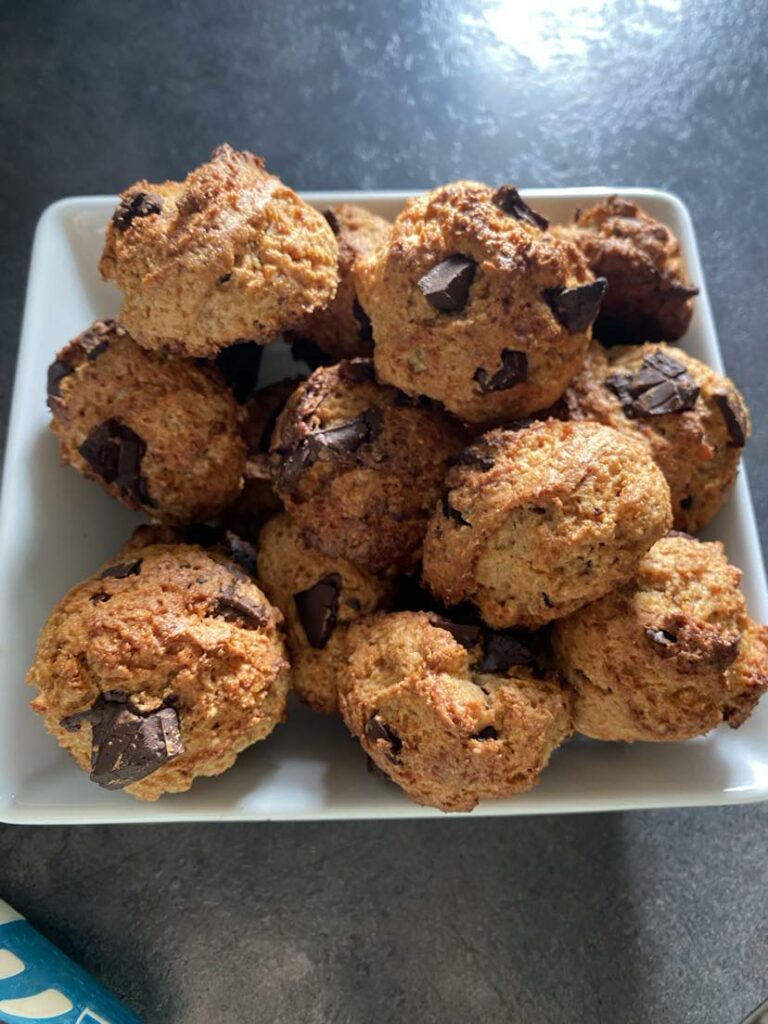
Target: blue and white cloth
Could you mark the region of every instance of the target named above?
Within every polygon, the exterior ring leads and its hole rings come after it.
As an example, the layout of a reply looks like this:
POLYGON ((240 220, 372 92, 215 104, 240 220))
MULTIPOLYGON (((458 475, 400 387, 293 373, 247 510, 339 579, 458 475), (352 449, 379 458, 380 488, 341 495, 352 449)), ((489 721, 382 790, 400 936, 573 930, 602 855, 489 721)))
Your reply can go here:
POLYGON ((0 1024, 37 1024, 44 1021, 53 1024, 141 1024, 140 1020, 110 993, 41 935, 7 904, 0 900, 0 1024))

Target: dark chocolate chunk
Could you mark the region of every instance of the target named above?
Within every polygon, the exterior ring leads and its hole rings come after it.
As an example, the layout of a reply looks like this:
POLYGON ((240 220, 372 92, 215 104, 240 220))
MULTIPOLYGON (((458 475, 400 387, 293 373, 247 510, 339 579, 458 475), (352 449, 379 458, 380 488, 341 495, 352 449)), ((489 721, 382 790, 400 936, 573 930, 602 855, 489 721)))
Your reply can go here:
POLYGON ((299 447, 277 451, 283 457, 276 474, 276 481, 278 489, 289 492, 295 489, 303 472, 314 464, 323 453, 328 453, 333 457, 342 459, 355 455, 360 447, 374 441, 381 432, 383 420, 381 410, 376 407, 371 407, 353 419, 334 427, 312 433, 300 442, 299 447))
POLYGON ((325 352, 312 340, 304 337, 291 337, 290 346, 292 355, 295 360, 302 361, 313 371, 319 367, 332 365, 335 361, 331 355, 325 352))
POLYGON ((621 403, 626 416, 630 418, 644 418, 686 411, 694 407, 701 389, 688 373, 683 365, 662 352, 655 352, 644 358, 640 369, 634 374, 625 371, 606 377, 605 384, 617 397, 621 403))
POLYGON ((360 325, 359 332, 359 339, 364 342, 369 342, 373 341, 373 332, 371 320, 356 296, 353 303, 353 315, 360 325))
POLYGON ((470 526, 471 524, 469 520, 464 517, 462 513, 451 504, 448 496, 444 496, 442 500, 442 511, 444 516, 453 520, 458 526, 470 526))
POLYGON ((473 375, 473 379, 478 383, 481 392, 486 393, 506 390, 528 379, 528 363, 527 354, 523 352, 509 349, 503 349, 501 355, 501 368, 491 375, 483 368, 478 368, 473 375))
POLYGON ((649 627, 644 630, 646 638, 654 644, 663 647, 669 647, 673 645, 677 642, 677 637, 672 633, 662 628, 655 628, 649 627))
POLYGON ((325 218, 335 236, 338 235, 340 231, 340 224, 337 215, 332 209, 328 208, 322 212, 323 217, 325 218))
POLYGON ((457 642, 467 649, 475 647, 481 640, 483 633, 481 625, 469 623, 460 623, 433 613, 430 617, 431 624, 450 633, 457 642))
POLYGON ((373 442, 380 434, 383 420, 381 410, 375 406, 369 408, 353 419, 334 427, 321 431, 315 432, 309 440, 320 449, 324 449, 340 455, 354 454, 362 445, 373 442))
POLYGON ((112 596, 103 591, 98 591, 91 596, 90 600, 93 604, 104 603, 108 602, 112 596))
POLYGON ((115 227, 121 231, 127 230, 131 225, 134 219, 140 218, 159 213, 164 205, 162 197, 154 193, 136 192, 122 200, 113 214, 112 221, 115 227))
POLYGON ((123 330, 119 329, 114 318, 103 321, 97 321, 77 338, 73 344, 89 361, 93 361, 107 349, 109 345, 108 335, 117 329, 119 334, 125 334, 123 330))
POLYGON ((132 429, 117 419, 110 419, 94 427, 79 448, 79 452, 92 469, 108 484, 115 484, 122 494, 137 504, 156 508, 156 502, 150 498, 146 481, 141 474, 141 463, 146 450, 146 443, 132 429))
POLYGON ((232 278, 232 273, 225 273, 220 275, 217 279, 217 283, 221 285, 226 283, 232 278))
POLYGON ((345 381, 351 383, 361 383, 375 380, 373 363, 371 360, 363 359, 342 362, 338 366, 338 373, 340 378, 345 381))
POLYGON ((455 312, 463 310, 467 303, 469 292, 478 267, 474 260, 460 254, 454 254, 432 267, 418 282, 419 289, 430 304, 442 312, 455 312))
POLYGON ((108 702, 93 724, 93 746, 90 779, 106 789, 119 789, 145 778, 184 750, 180 732, 178 711, 173 707, 165 707, 146 715, 138 714, 126 705, 108 702))
POLYGON ((375 715, 367 721, 365 728, 365 736, 372 744, 382 740, 389 744, 390 749, 387 753, 387 757, 391 762, 395 763, 402 749, 402 741, 398 735, 386 724, 380 719, 378 715, 375 715))
POLYGON ((692 496, 687 496, 679 501, 680 507, 685 510, 689 510, 693 505, 694 500, 692 496))
POLYGON ((729 447, 744 447, 747 440, 747 419, 743 409, 738 401, 728 392, 716 392, 713 397, 722 414, 730 438, 729 447))
POLYGON ((571 288, 558 288, 546 290, 543 294, 543 298, 550 307, 556 319, 571 333, 578 333, 586 330, 596 318, 607 284, 605 278, 598 278, 593 282, 571 288))
POLYGON ((252 341, 243 340, 225 348, 217 356, 215 361, 238 403, 243 404, 257 386, 263 352, 263 347, 252 341))
POLYGON ((70 731, 79 731, 83 722, 89 721, 92 726, 91 780, 107 789, 119 789, 141 780, 184 751, 181 737, 178 712, 175 707, 167 705, 148 713, 140 712, 128 703, 126 694, 116 691, 102 694, 90 709, 62 719, 60 725, 70 731))
POLYGON ((216 599, 210 614, 224 619, 229 622, 248 630, 255 630, 269 624, 269 613, 264 606, 236 594, 234 587, 224 590, 216 599))
POLYGON ((294 594, 294 600, 297 612, 308 641, 313 648, 321 649, 325 647, 337 623, 340 591, 342 587, 342 576, 336 572, 327 574, 311 587, 294 594))
POLYGON ((487 726, 471 737, 473 739, 482 741, 498 739, 498 730, 493 726, 487 726))
POLYGON ((507 631, 487 631, 485 642, 483 659, 475 666, 478 672, 493 674, 503 673, 513 666, 518 665, 530 665, 534 663, 535 659, 526 637, 518 632, 506 630, 507 631))
POLYGON ((48 367, 47 382, 47 392, 48 398, 60 398, 60 382, 67 376, 73 373, 74 367, 64 360, 57 359, 48 367))
POLYGON ((143 559, 139 558, 133 561, 125 563, 119 563, 109 567, 100 574, 99 579, 105 579, 109 578, 122 579, 126 578, 132 575, 140 575, 143 559))
POLYGON ((516 187, 509 185, 501 185, 491 199, 506 213, 517 219, 544 230, 549 227, 549 221, 544 217, 530 208, 520 195, 516 187))

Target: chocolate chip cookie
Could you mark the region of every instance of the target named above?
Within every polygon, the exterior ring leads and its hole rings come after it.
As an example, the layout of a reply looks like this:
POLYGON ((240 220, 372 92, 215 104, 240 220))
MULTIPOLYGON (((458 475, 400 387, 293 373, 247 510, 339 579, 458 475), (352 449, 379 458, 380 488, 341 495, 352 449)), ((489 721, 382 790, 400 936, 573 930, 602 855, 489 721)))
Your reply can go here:
POLYGON ((679 532, 657 542, 641 561, 634 578, 600 600, 555 623, 552 643, 557 663, 576 693, 575 728, 593 739, 633 741, 680 741, 707 732, 725 720, 734 729, 745 721, 768 685, 768 630, 749 621, 739 588, 740 572, 728 563, 721 543, 704 543, 679 532))
POLYGON ((743 448, 750 434, 750 419, 746 404, 733 382, 678 348, 660 344, 615 347, 606 350, 593 341, 583 367, 566 392, 564 402, 571 419, 593 419, 646 441, 671 490, 674 527, 689 533, 698 532, 714 517, 733 491, 743 448))
POLYGON ((371 322, 358 300, 353 271, 356 263, 363 256, 374 251, 387 240, 391 226, 389 222, 361 207, 350 204, 339 204, 325 210, 324 215, 335 234, 338 246, 339 285, 335 298, 325 307, 312 314, 301 327, 299 336, 314 343, 334 361, 369 356, 373 353, 373 338, 371 322))
POLYGON ((157 185, 141 180, 125 190, 108 227, 100 268, 103 278, 114 281, 123 293, 122 322, 143 347, 205 358, 242 339, 267 343, 283 330, 298 327, 309 314, 331 302, 338 284, 336 239, 326 219, 264 168, 262 158, 224 146, 215 150, 210 161, 189 173, 183 182, 168 181, 157 185))
POLYGON ((698 294, 698 289, 691 285, 681 255, 679 242, 671 230, 645 213, 637 203, 613 195, 578 214, 571 228, 558 230, 559 236, 576 243, 585 257, 593 273, 605 279, 609 283, 594 329, 594 335, 607 344, 624 344, 659 340, 674 341, 686 333, 693 311, 692 299, 698 294))
POLYGON ((377 385, 370 360, 355 360, 316 370, 292 395, 279 418, 271 441, 270 464, 276 490, 287 509, 300 525, 307 541, 330 558, 346 558, 372 572, 408 571, 417 563, 429 515, 442 491, 447 462, 458 454, 466 442, 464 430, 442 411, 411 400, 394 389, 377 385))
POLYGON ((62 460, 98 483, 131 509, 140 509, 153 518, 172 523, 202 521, 218 514, 235 499, 241 488, 245 461, 245 446, 239 435, 235 399, 214 370, 187 360, 165 358, 143 349, 114 321, 98 321, 60 351, 48 371, 48 403, 52 413, 51 426, 58 439, 62 460))
POLYGON ((447 492, 430 521, 424 545, 423 578, 435 595, 450 605, 468 599, 476 604, 484 620, 493 627, 538 627, 600 597, 632 576, 640 559, 671 525, 669 488, 645 445, 608 427, 592 422, 571 423, 550 419, 519 430, 493 430, 467 449, 447 474, 447 492))
POLYGON ((477 182, 459 181, 408 201, 394 223, 388 243, 357 263, 355 273, 360 300, 371 320, 376 341, 374 356, 378 378, 412 396, 425 395, 442 403, 447 410, 468 423, 488 425, 526 416, 555 402, 580 367, 604 290, 604 281, 594 279, 575 244, 554 238, 545 219, 529 208, 512 185, 495 190, 477 182))
POLYGON ((534 787, 554 750, 571 732, 571 697, 554 673, 538 669, 534 654, 521 637, 510 633, 494 633, 474 624, 459 623, 425 612, 380 613, 349 626, 347 671, 340 676, 340 706, 346 724, 379 769, 395 782, 415 801, 447 811, 470 811, 480 799, 506 798, 534 787))
POLYGON ((237 563, 198 546, 174 543, 146 543, 153 535, 134 538, 116 558, 69 592, 55 608, 41 633, 27 681, 39 691, 31 706, 44 717, 46 727, 93 780, 106 789, 123 789, 139 799, 154 800, 164 793, 188 790, 197 776, 216 775, 231 767, 240 751, 266 737, 283 718, 290 676, 281 633, 282 617, 237 563))
POLYGON ((319 712, 331 713, 337 710, 337 683, 346 670, 346 652, 345 639, 348 623, 388 605, 393 593, 393 582, 376 576, 341 558, 331 559, 305 544, 297 523, 286 513, 280 513, 262 528, 258 552, 258 578, 266 594, 284 615, 291 661, 293 687, 301 699, 319 712))

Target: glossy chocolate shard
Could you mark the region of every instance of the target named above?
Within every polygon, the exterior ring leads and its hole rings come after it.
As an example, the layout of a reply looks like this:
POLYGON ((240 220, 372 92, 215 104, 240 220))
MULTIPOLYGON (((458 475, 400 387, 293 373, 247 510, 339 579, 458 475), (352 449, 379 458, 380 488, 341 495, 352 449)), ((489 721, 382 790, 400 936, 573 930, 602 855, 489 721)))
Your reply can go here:
POLYGON ((430 304, 441 312, 457 312, 463 310, 467 303, 470 289, 477 270, 477 264, 473 259, 459 254, 454 254, 441 261, 430 269, 418 282, 419 289, 430 304))
POLYGON ((79 452, 95 473, 108 484, 114 484, 123 495, 137 504, 156 508, 156 502, 150 498, 146 481, 141 474, 141 463, 147 448, 144 440, 129 427, 117 419, 110 419, 94 427, 79 448, 79 452))
POLYGON ((369 719, 365 727, 365 735, 369 742, 375 744, 381 741, 385 742, 390 748, 387 752, 387 757, 391 762, 396 763, 403 746, 401 738, 376 714, 369 719))
POLYGON ((527 223, 542 230, 546 230, 549 226, 549 220, 536 212, 524 201, 515 187, 511 185, 502 185, 497 189, 491 200, 506 213, 512 216, 516 219, 527 223))
POLYGON ((48 367, 47 380, 47 395, 49 399, 54 398, 60 398, 61 394, 60 389, 61 380, 73 373, 74 367, 66 361, 57 359, 48 367))
POLYGON ((107 790, 119 789, 143 779, 183 752, 178 712, 174 707, 164 707, 146 715, 137 713, 128 705, 105 701, 104 708, 92 724, 92 741, 91 780, 107 790))
POLYGON ((740 402, 730 393, 724 391, 715 393, 713 397, 723 417, 729 437, 729 446, 740 448, 745 446, 748 435, 748 423, 746 415, 740 402))
POLYGON ((298 616, 308 641, 313 648, 320 649, 325 647, 337 623, 340 592, 342 588, 342 576, 338 573, 328 573, 311 587, 294 594, 294 600, 298 616))
POLYGON ((528 377, 528 358, 525 352, 508 349, 503 349, 501 355, 501 367, 491 375, 483 368, 478 368, 472 377, 478 384, 481 392, 486 393, 508 390, 518 384, 526 381, 528 377))
POLYGON ((442 511, 444 516, 452 520, 459 526, 470 526, 471 524, 469 520, 465 518, 463 514, 451 504, 448 496, 444 496, 442 500, 442 511))
POLYGON ((267 625, 270 619, 269 610, 263 605, 237 594, 233 586, 219 594, 212 607, 210 614, 247 630, 256 630, 267 625))
POLYGON ((640 369, 634 374, 624 371, 606 377, 605 384, 618 398, 628 418, 646 418, 691 410, 695 406, 701 388, 688 373, 685 366, 662 352, 654 352, 644 358, 640 369))
POLYGON ((118 230, 125 231, 130 227, 135 219, 144 217, 161 212, 163 205, 162 197, 154 193, 137 192, 124 198, 119 204, 112 217, 112 222, 118 230))
POLYGON ((556 288, 545 291, 542 296, 558 321, 570 333, 584 332, 593 322, 597 316, 608 282, 603 278, 598 278, 593 282, 571 288, 556 288))
POLYGON ((486 632, 483 658, 475 667, 478 672, 492 674, 498 674, 505 673, 510 667, 532 665, 535 661, 535 656, 529 645, 528 638, 519 632, 510 630, 486 632))
POLYGON ((133 575, 140 575, 143 559, 139 558, 133 561, 124 563, 119 563, 109 567, 100 574, 99 579, 103 580, 108 578, 123 579, 133 575))
POLYGON ((371 443, 380 435, 383 419, 381 410, 374 406, 366 410, 358 416, 337 426, 315 432, 311 435, 310 442, 319 448, 340 455, 347 455, 354 454, 361 446, 371 443))
POLYGON ((457 642, 467 649, 472 649, 481 641, 483 634, 483 629, 480 625, 471 623, 460 623, 436 614, 431 614, 429 618, 432 625, 450 633, 457 642))
POLYGON ((147 713, 139 711, 130 704, 129 695, 120 691, 109 691, 101 695, 90 709, 61 719, 61 726, 69 731, 79 731, 83 723, 90 722, 92 731, 91 780, 107 789, 119 789, 143 779, 183 752, 178 710, 168 702, 162 707, 147 713))
POLYGON ((334 235, 338 236, 341 230, 339 221, 337 215, 330 207, 321 212, 330 227, 334 235))

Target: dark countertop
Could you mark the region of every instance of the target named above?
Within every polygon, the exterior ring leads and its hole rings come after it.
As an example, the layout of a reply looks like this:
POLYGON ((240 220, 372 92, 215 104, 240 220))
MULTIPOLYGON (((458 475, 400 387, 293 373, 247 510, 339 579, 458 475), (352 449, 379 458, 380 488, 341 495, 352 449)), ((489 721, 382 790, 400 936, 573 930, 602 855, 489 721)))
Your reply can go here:
MULTIPOLYGON (((114 192, 136 178, 178 177, 222 140, 263 153, 270 167, 297 188, 417 187, 465 176, 533 185, 630 184, 668 188, 683 196, 693 213, 727 366, 754 410, 755 427, 747 461, 763 536, 768 522, 768 417, 764 412, 768 167, 768 6, 764 0, 626 0, 551 4, 322 0, 100 3, 8 0, 0 9, 0 180, 2 275, 0 279, 0 400, 7 415, 32 230, 42 207, 61 195, 114 192)), ((150 1024, 388 1022, 584 1022, 733 1024, 768 992, 768 808, 736 808, 533 819, 63 829, 0 827, 0 894, 142 1014, 150 1024)))

